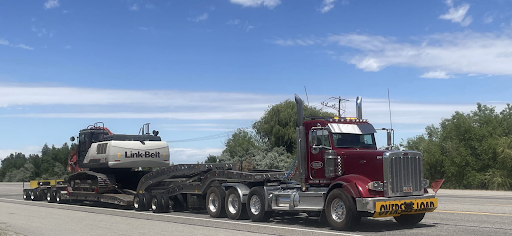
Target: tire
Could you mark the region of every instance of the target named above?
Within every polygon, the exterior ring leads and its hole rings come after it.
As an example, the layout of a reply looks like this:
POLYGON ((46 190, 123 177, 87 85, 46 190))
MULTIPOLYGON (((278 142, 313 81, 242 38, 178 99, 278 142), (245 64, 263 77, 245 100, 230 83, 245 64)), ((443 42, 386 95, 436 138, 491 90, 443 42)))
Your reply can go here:
POLYGON ((49 203, 54 203, 55 201, 55 191, 50 189, 51 190, 47 190, 46 193, 46 201, 49 203))
POLYGON ((135 211, 144 211, 148 209, 148 208, 145 204, 144 198, 143 194, 137 193, 134 196, 133 204, 135 211))
POLYGON ((207 193, 206 198, 206 208, 210 217, 215 218, 226 217, 225 204, 225 196, 226 194, 224 190, 220 187, 210 187, 210 188, 207 193))
POLYGON ((329 194, 326 201, 325 207, 325 211, 326 217, 331 227, 336 230, 349 230, 353 228, 360 223, 361 217, 358 213, 357 210, 354 199, 350 196, 342 189, 333 189, 329 194))
POLYGON ((171 198, 169 202, 170 206, 170 209, 174 212, 181 212, 185 211, 187 207, 186 206, 185 200, 184 200, 182 195, 179 194, 171 198))
POLYGON ((169 212, 169 205, 168 203, 169 201, 161 195, 156 195, 151 198, 151 209, 153 213, 164 213, 169 212))
POLYGON ((30 199, 33 201, 37 201, 38 199, 38 194, 36 189, 31 189, 30 191, 29 189, 30 199))
POLYGON ((398 216, 394 216, 395 221, 400 224, 406 226, 413 226, 417 224, 422 221, 425 215, 425 213, 422 213, 418 214, 405 214, 398 216))
POLYGON ((245 207, 241 200, 241 197, 238 192, 235 188, 231 188, 226 192, 225 205, 226 213, 228 218, 234 220, 243 219, 241 218, 246 218, 247 212, 245 207))
POLYGON ((30 193, 29 191, 31 190, 24 190, 23 193, 23 199, 27 201, 32 199, 30 197, 30 193))
POLYGON ((263 187, 254 187, 249 191, 247 201, 246 207, 247 205, 247 212, 250 219, 254 222, 264 222, 268 221, 271 217, 272 213, 271 211, 265 211, 265 198, 264 191, 263 187))
POLYGON ((66 202, 64 201, 66 200, 62 199, 62 194, 60 190, 56 190, 55 195, 55 199, 57 203, 62 204, 66 202))
POLYGON ((145 209, 142 210, 151 210, 151 205, 152 195, 146 192, 142 194, 141 195, 143 199, 143 204, 144 202, 143 206, 145 206, 145 209))

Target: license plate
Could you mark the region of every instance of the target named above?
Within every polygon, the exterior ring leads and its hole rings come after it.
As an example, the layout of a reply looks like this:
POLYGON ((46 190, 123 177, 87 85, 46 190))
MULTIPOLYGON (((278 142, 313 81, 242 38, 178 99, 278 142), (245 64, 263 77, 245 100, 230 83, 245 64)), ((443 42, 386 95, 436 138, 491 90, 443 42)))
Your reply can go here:
POLYGON ((438 204, 438 198, 430 198, 426 199, 404 200, 376 202, 376 211, 373 216, 374 218, 381 217, 398 216, 404 214, 415 214, 419 213, 432 212, 437 208, 438 204))
POLYGON ((413 190, 411 186, 407 186, 409 187, 403 187, 403 192, 413 192, 413 190))

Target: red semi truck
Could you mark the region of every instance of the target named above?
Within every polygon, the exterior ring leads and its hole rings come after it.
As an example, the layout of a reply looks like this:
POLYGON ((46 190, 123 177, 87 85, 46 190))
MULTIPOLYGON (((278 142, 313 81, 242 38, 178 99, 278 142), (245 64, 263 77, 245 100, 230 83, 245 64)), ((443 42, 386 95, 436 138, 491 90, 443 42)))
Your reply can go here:
MULTIPOLYGON (((266 221, 276 214, 286 212, 305 213, 309 216, 325 216, 332 228, 339 230, 347 230, 357 225, 362 217, 394 217, 399 224, 412 225, 419 223, 427 212, 434 211, 438 206, 437 197, 427 192, 428 181, 423 178, 423 158, 421 153, 414 151, 378 150, 375 140, 376 129, 366 120, 362 118, 362 109, 361 98, 356 99, 357 117, 311 117, 304 121, 303 110, 303 102, 296 94, 295 99, 297 106, 297 126, 296 131, 298 155, 290 171, 258 170, 247 172, 234 170, 233 165, 228 163, 206 164, 187 164, 173 165, 148 173, 134 173, 129 176, 142 176, 133 179, 132 183, 123 185, 134 187, 121 189, 120 185, 104 180, 110 177, 110 172, 95 173, 80 171, 69 179, 66 190, 57 190, 60 202, 71 199, 108 202, 125 205, 133 205, 136 211, 151 210, 156 213, 194 209, 206 209, 211 217, 227 217, 234 220, 240 219, 247 215, 253 221, 266 221), (98 181, 102 183, 99 189, 98 181), (97 180, 90 177, 97 176, 97 180)), ((96 141, 87 140, 85 136, 79 140, 87 144, 81 148, 83 155, 94 157, 94 152, 109 153, 110 146, 104 143, 105 138, 100 138, 96 141), (91 144, 97 148, 90 148, 91 144)), ((124 150, 117 150, 111 163, 123 167, 126 156, 120 155, 124 150)), ((96 127, 80 131, 96 138, 96 132, 105 132, 105 129, 96 127)), ((143 146, 159 141, 159 137, 147 137, 140 140, 143 146)), ((107 157, 105 161, 111 169, 110 161, 107 157)), ((126 176, 128 170, 119 172, 126 176)))

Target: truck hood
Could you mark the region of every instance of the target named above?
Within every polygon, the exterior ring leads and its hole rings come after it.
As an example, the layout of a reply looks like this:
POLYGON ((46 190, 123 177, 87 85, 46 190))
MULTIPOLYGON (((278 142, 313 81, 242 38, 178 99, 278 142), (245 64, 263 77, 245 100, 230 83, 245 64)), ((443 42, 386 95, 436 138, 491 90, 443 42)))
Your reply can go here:
POLYGON ((336 149, 338 156, 340 156, 345 175, 354 174, 363 176, 367 178, 372 181, 383 181, 383 154, 389 150, 365 150, 343 149, 336 149))

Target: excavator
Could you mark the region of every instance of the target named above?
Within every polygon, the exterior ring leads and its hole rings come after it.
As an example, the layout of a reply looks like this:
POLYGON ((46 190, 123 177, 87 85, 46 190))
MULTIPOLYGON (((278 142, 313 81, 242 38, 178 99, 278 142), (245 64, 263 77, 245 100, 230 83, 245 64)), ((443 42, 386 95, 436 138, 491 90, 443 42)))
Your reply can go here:
MULTIPOLYGON (((134 195, 139 181, 145 174, 149 173, 150 168, 168 167, 170 162, 169 149, 167 142, 161 141, 161 137, 158 136, 158 131, 153 130, 152 135, 149 131, 149 123, 143 125, 140 129, 138 135, 114 134, 102 122, 98 122, 79 131, 77 149, 71 153, 68 164, 68 170, 73 173, 67 178, 67 184, 71 191, 80 192, 93 192, 97 194, 119 193, 122 194, 134 195)), ((70 141, 75 142, 75 137, 71 136, 70 141)))

